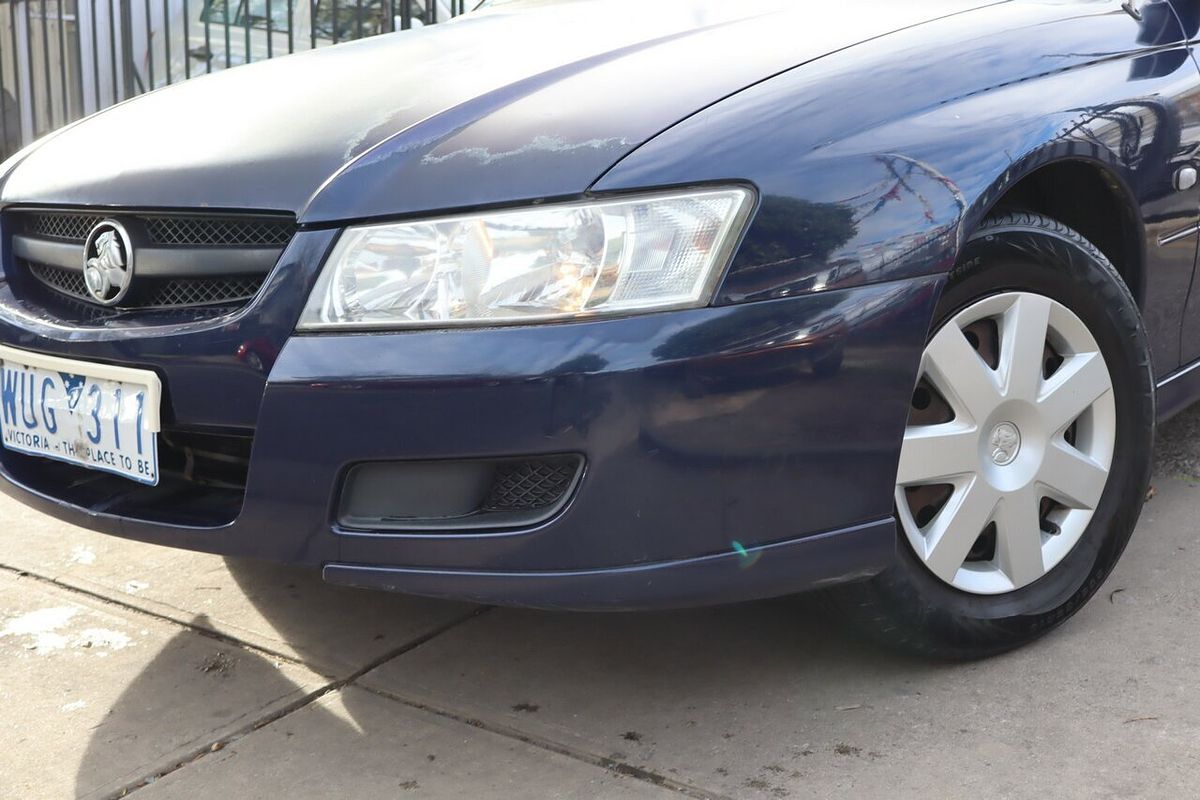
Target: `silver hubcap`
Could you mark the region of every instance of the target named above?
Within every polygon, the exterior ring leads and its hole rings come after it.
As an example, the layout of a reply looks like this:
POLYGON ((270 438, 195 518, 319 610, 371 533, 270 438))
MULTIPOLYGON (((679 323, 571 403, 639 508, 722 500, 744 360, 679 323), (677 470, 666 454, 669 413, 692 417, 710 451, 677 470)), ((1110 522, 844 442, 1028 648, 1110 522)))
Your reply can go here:
POLYGON ((897 481, 896 502, 902 527, 917 556, 942 581, 972 594, 993 595, 1014 591, 1043 577, 1066 557, 1082 537, 1107 484, 1115 446, 1116 416, 1111 376, 1094 337, 1075 313, 1049 298, 1031 293, 1008 293, 984 299, 956 315, 932 338, 923 355, 920 378, 903 444, 897 481))

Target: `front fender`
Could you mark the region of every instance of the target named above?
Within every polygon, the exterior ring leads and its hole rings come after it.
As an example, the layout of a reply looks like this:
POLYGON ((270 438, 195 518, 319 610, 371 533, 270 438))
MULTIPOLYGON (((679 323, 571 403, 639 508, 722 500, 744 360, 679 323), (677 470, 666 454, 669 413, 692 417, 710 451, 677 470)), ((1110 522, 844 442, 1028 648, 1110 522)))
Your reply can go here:
POLYGON ((622 191, 646 186, 741 179, 757 184, 763 203, 718 295, 721 305, 947 272, 955 263, 964 238, 1007 190, 1033 171, 1060 159, 1086 160, 1103 167, 1129 204, 1153 220, 1141 241, 1187 223, 1161 204, 1184 202, 1171 188, 1172 165, 1192 155, 1181 142, 1182 126, 1200 121, 1194 100, 1200 80, 1177 26, 1148 34, 1120 8, 1078 4, 1007 3, 898 33, 843 51, 755 86, 675 126, 622 161, 592 187, 594 191, 622 191))

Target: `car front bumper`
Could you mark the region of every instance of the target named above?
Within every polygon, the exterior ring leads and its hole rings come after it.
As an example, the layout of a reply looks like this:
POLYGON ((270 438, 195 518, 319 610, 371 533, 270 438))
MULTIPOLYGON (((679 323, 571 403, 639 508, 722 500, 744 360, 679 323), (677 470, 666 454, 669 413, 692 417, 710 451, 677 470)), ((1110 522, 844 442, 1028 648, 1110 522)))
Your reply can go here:
MULTIPOLYGON (((111 513, 102 503, 74 503, 57 485, 26 479, 29 457, 0 451, 0 489, 67 522, 128 538, 215 553, 319 566, 329 581, 493 603, 582 608, 687 606, 779 595, 877 573, 894 557, 893 484, 908 402, 941 279, 925 278, 764 302, 580 323, 468 330, 291 337, 288 312, 258 312, 272 301, 303 302, 304 270, 290 276, 287 255, 274 282, 238 323, 120 336, 36 330, 12 313, 0 318, 0 341, 13 347, 153 369, 162 377, 167 397, 164 417, 186 427, 235 427, 253 436, 244 496, 234 521, 209 527, 111 513), (356 463, 522 457, 563 453, 583 455, 585 468, 571 499, 554 518, 528 529, 380 532, 343 530, 335 512, 347 470, 356 463), (245 354, 261 339, 252 365, 245 354)), ((314 263, 329 237, 291 247, 291 264, 314 263)))

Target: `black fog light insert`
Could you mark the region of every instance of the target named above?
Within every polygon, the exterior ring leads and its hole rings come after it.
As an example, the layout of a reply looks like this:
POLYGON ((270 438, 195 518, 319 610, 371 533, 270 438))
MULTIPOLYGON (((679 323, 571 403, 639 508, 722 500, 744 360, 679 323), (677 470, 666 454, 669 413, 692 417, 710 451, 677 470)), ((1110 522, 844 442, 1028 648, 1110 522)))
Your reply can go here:
POLYGON ((584 459, 577 454, 514 458, 362 463, 351 468, 344 483, 338 515, 339 526, 352 531, 388 533, 414 531, 454 533, 460 531, 530 527, 550 519, 566 505, 581 476, 584 459))

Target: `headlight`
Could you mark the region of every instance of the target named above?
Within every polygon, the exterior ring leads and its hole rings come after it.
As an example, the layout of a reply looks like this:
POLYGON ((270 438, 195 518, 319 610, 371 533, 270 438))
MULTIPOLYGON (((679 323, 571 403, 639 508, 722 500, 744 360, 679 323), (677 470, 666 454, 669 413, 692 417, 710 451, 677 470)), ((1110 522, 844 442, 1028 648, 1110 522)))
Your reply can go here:
POLYGON ((418 221, 347 228, 341 235, 309 299, 298 327, 302 330, 426 327, 534 322, 706 306, 736 243, 752 205, 753 193, 742 187, 592 202, 542 206, 418 221))

